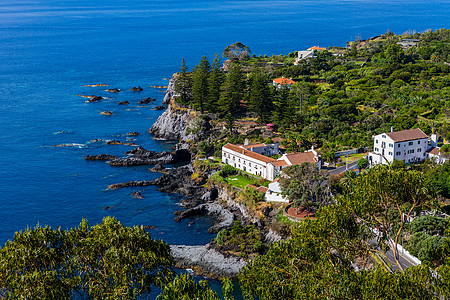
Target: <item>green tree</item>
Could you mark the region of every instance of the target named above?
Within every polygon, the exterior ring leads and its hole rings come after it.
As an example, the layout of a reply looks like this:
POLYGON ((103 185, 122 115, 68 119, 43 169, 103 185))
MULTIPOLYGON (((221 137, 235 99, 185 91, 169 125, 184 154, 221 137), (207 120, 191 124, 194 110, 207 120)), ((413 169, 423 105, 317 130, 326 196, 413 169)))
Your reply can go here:
POLYGON ((227 75, 224 83, 222 86, 222 90, 219 101, 219 104, 223 112, 226 113, 234 114, 238 112, 240 108, 240 102, 244 100, 244 90, 246 86, 244 76, 240 66, 238 63, 235 62, 230 65, 230 71, 227 75))
MULTIPOLYGON (((411 214, 414 211, 428 207, 433 204, 432 192, 425 187, 426 179, 422 172, 414 171, 406 171, 402 169, 394 169, 384 165, 378 165, 357 177, 353 180, 351 185, 346 185, 343 196, 339 198, 340 205, 346 206, 362 222, 367 226, 371 228, 377 228, 386 236, 390 236, 392 239, 391 245, 395 256, 395 262, 401 270, 402 267, 398 260, 397 247, 400 238, 404 228, 405 222, 411 214)), ((384 242, 379 238, 379 244, 384 242)))
POLYGON ((226 57, 232 60, 244 60, 248 58, 251 53, 251 51, 249 47, 239 42, 237 42, 226 47, 223 51, 223 57, 226 57))
POLYGON ((256 67, 252 71, 250 75, 250 82, 251 80, 250 88, 249 105, 249 109, 257 114, 261 122, 266 122, 269 118, 272 113, 272 109, 273 105, 271 92, 269 87, 268 82, 267 74, 260 68, 256 67))
POLYGON ((365 169, 368 165, 369 163, 367 159, 366 158, 362 158, 358 160, 357 163, 359 170, 361 170, 365 169))
POLYGON ((192 78, 192 101, 193 105, 196 109, 200 109, 200 110, 203 115, 204 110, 207 105, 208 95, 208 80, 211 67, 208 60, 206 56, 203 56, 199 64, 200 65, 195 66, 193 71, 192 78))
POLYGON ((162 286, 174 276, 171 267, 173 263, 169 246, 162 241, 152 240, 149 234, 141 227, 125 227, 114 218, 106 217, 101 224, 90 227, 86 220, 82 221, 79 227, 70 230, 52 229, 48 227, 38 227, 16 233, 13 241, 8 241, 0 251, 0 285, 2 289, 2 294, 15 299, 68 299, 77 292, 82 296, 91 299, 134 299, 140 295, 149 293, 153 286, 162 286))
POLYGON ((295 207, 303 207, 310 209, 318 208, 324 204, 329 202, 330 198, 329 192, 329 188, 326 184, 327 174, 323 171, 319 170, 316 164, 308 163, 303 163, 300 165, 294 165, 284 168, 283 172, 286 176, 280 177, 280 183, 283 196, 287 197, 289 200, 293 202, 295 207))
POLYGON ((177 101, 183 104, 189 104, 191 103, 192 95, 192 83, 190 74, 188 74, 188 69, 185 63, 185 59, 183 57, 182 62, 182 63, 180 67, 180 71, 175 82, 175 92, 180 95, 177 99, 177 101))
POLYGON ((220 61, 220 57, 216 53, 213 60, 211 67, 211 71, 209 76, 208 85, 208 98, 207 109, 212 112, 218 112, 219 108, 220 90, 224 80, 223 75, 221 68, 220 61))
POLYGON ((401 45, 396 44, 392 44, 388 46, 387 47, 385 51, 386 60, 391 64, 399 64, 404 63, 405 59, 405 55, 403 51, 400 46, 401 45))
POLYGON ((172 281, 165 285, 160 295, 158 295, 157 300, 187 300, 194 299, 215 300, 219 300, 221 299, 218 294, 211 289, 208 281, 204 280, 197 283, 193 280, 191 276, 186 274, 182 274, 175 277, 172 281))

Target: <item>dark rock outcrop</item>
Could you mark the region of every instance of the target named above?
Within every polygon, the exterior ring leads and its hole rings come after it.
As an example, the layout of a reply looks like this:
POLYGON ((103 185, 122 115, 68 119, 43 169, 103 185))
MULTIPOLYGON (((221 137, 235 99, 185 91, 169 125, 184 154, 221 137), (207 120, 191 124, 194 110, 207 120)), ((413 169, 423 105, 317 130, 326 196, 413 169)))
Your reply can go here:
POLYGON ((129 103, 129 101, 121 101, 117 104, 120 105, 128 105, 129 103))
POLYGON ((117 140, 111 140, 106 142, 106 145, 124 145, 133 146, 137 146, 136 144, 129 142, 121 142, 117 140))
POLYGON ((125 134, 128 136, 137 136, 140 134, 137 132, 131 132, 129 133, 125 134))
POLYGON ((158 153, 154 151, 149 151, 140 146, 125 153, 128 156, 124 158, 118 158, 111 161, 108 163, 112 166, 132 166, 141 165, 164 164, 168 164, 179 163, 183 162, 190 161, 191 155, 188 150, 178 150, 171 152, 166 151, 158 153))
POLYGON ((89 160, 112 160, 117 158, 116 156, 107 154, 101 154, 99 155, 88 155, 84 157, 84 159, 89 160))
POLYGON ((130 89, 131 91, 136 92, 140 92, 144 89, 139 86, 138 87, 134 87, 130 89))
POLYGON ((103 97, 99 96, 93 96, 93 97, 86 101, 87 102, 97 102, 103 99, 103 97))
POLYGON ((139 104, 147 104, 156 100, 156 99, 148 97, 146 98, 144 98, 144 99, 137 102, 139 104))
POLYGON ((104 111, 99 114, 101 114, 105 115, 110 116, 113 114, 111 111, 104 111))
POLYGON ((113 184, 108 186, 108 189, 119 189, 129 187, 146 186, 150 186, 155 184, 151 182, 153 181, 148 181, 142 180, 144 181, 133 181, 122 183, 113 184))
POLYGON ((132 192, 131 195, 135 198, 140 199, 144 199, 144 198, 141 193, 140 191, 135 191, 137 192, 132 192))
POLYGON ((225 228, 229 228, 232 224, 234 220, 234 215, 230 212, 222 207, 221 205, 213 203, 205 203, 207 204, 202 204, 192 208, 184 210, 182 213, 177 216, 174 220, 178 222, 182 220, 181 219, 198 215, 207 215, 212 216, 216 218, 220 221, 208 229, 208 233, 216 233, 225 228))
POLYGON ((118 93, 121 91, 117 88, 112 88, 114 89, 106 89, 105 91, 113 93, 118 93))
POLYGON ((165 109, 165 106, 161 105, 159 105, 155 107, 154 106, 153 110, 161 110, 165 109))

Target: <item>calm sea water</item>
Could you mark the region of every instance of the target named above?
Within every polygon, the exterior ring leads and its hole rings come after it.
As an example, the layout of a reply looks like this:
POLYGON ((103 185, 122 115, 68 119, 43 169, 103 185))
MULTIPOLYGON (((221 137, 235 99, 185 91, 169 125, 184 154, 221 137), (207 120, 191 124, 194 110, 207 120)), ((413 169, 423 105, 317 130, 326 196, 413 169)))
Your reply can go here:
POLYGON ((126 168, 111 167, 103 162, 88 162, 83 159, 84 155, 107 153, 121 156, 131 146, 108 146, 103 143, 86 143, 95 139, 118 139, 126 142, 125 132, 139 131, 136 143, 155 151, 167 150, 172 143, 155 140, 146 132, 161 112, 150 110, 162 101, 163 93, 149 86, 167 84, 167 78, 177 71, 183 56, 191 68, 204 55, 211 57, 230 44, 239 41, 249 46, 254 54, 285 54, 312 46, 342 46, 359 35, 364 38, 384 33, 389 29, 396 33, 412 30, 421 31, 449 27, 450 1, 317 0, 295 1, 227 1, 95 0, 1 0, 0 6, 0 244, 13 237, 14 232, 39 223, 66 228, 74 227, 84 218, 94 225, 107 215, 115 216, 126 225, 153 225, 152 235, 173 244, 204 244, 212 238, 206 231, 211 222, 206 218, 194 220, 194 226, 188 226, 188 220, 178 223, 173 222, 173 212, 180 209, 178 196, 160 193, 153 187, 111 191, 106 189, 108 184, 141 179, 151 180, 160 175, 148 171, 148 167, 126 168), (84 84, 103 83, 124 90, 117 94, 106 93, 103 88, 87 88, 84 84), (93 94, 109 98, 98 103, 85 103, 77 94, 93 94), (148 96, 158 99, 155 103, 139 108, 136 101, 148 96), (145 199, 133 199, 129 193, 140 189, 145 199), (139 85, 145 89, 140 93, 133 93, 127 89, 139 85), (104 110, 110 110, 115 114, 109 117, 98 114, 104 110), (54 144, 78 144, 73 147, 50 147, 54 144), (131 101, 129 106, 117 106, 121 100, 131 101))

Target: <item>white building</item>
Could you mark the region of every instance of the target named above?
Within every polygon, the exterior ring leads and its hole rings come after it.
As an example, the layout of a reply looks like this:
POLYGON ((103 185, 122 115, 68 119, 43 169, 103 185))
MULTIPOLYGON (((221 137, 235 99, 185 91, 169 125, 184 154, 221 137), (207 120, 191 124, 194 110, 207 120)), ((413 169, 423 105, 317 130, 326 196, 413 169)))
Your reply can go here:
POLYGON ((373 137, 374 143, 373 152, 369 152, 369 162, 371 165, 392 163, 394 159, 398 160, 402 160, 406 163, 411 163, 423 161, 427 158, 428 142, 428 137, 421 129, 417 128, 413 129, 395 132, 382 133, 373 137))
POLYGON ((279 179, 276 179, 269 184, 268 187, 267 191, 265 193, 265 201, 278 202, 283 202, 288 203, 289 201, 288 199, 282 196, 282 194, 281 187, 279 183, 279 179))
POLYGON ((314 50, 304 50, 302 51, 298 51, 297 58, 295 60, 294 65, 297 65, 299 61, 309 59, 315 58, 314 54, 314 50))
POLYGON ((274 144, 236 145, 229 143, 222 147, 222 162, 244 171, 264 178, 270 180, 274 180, 280 173, 284 167, 292 165, 300 164, 304 162, 315 163, 321 168, 321 161, 320 157, 315 150, 312 149, 306 152, 298 153, 285 154, 277 160, 264 155, 271 155, 279 153, 278 143, 274 144))

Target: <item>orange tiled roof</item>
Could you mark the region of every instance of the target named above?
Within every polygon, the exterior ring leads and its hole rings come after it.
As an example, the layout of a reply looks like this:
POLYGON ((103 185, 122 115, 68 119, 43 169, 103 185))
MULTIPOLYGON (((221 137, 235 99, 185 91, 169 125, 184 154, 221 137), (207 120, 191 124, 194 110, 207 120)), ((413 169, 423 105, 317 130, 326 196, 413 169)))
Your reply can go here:
POLYGON ((256 190, 260 192, 265 193, 268 191, 268 188, 264 187, 265 186, 260 186, 258 187, 254 185, 249 184, 245 187, 250 187, 255 189, 256 190))
POLYGON ((322 47, 314 46, 307 49, 308 50, 320 50, 318 51, 322 50, 326 50, 326 48, 322 47))
POLYGON ((244 155, 261 161, 265 163, 273 162, 277 161, 275 159, 256 153, 252 151, 246 150, 236 145, 228 143, 223 147, 225 148, 244 155))
POLYGON ((395 132, 389 132, 385 134, 390 137, 394 142, 399 142, 412 140, 419 139, 428 138, 428 137, 421 129, 417 128, 413 129, 412 129, 395 132))
POLYGON ((296 82, 288 78, 282 77, 280 78, 278 78, 273 80, 274 82, 279 84, 288 85, 295 84, 296 82))
POLYGON ((279 160, 277 161, 272 163, 273 165, 277 167, 280 166, 286 166, 289 164, 285 161, 283 160, 279 160))
POLYGON ((291 162, 292 165, 299 165, 305 162, 312 163, 317 163, 318 161, 317 157, 316 157, 312 151, 308 151, 310 152, 296 153, 286 154, 287 159, 291 162))
POLYGON ((429 149, 426 151, 430 154, 438 156, 440 155, 440 148, 438 147, 433 147, 429 149))

